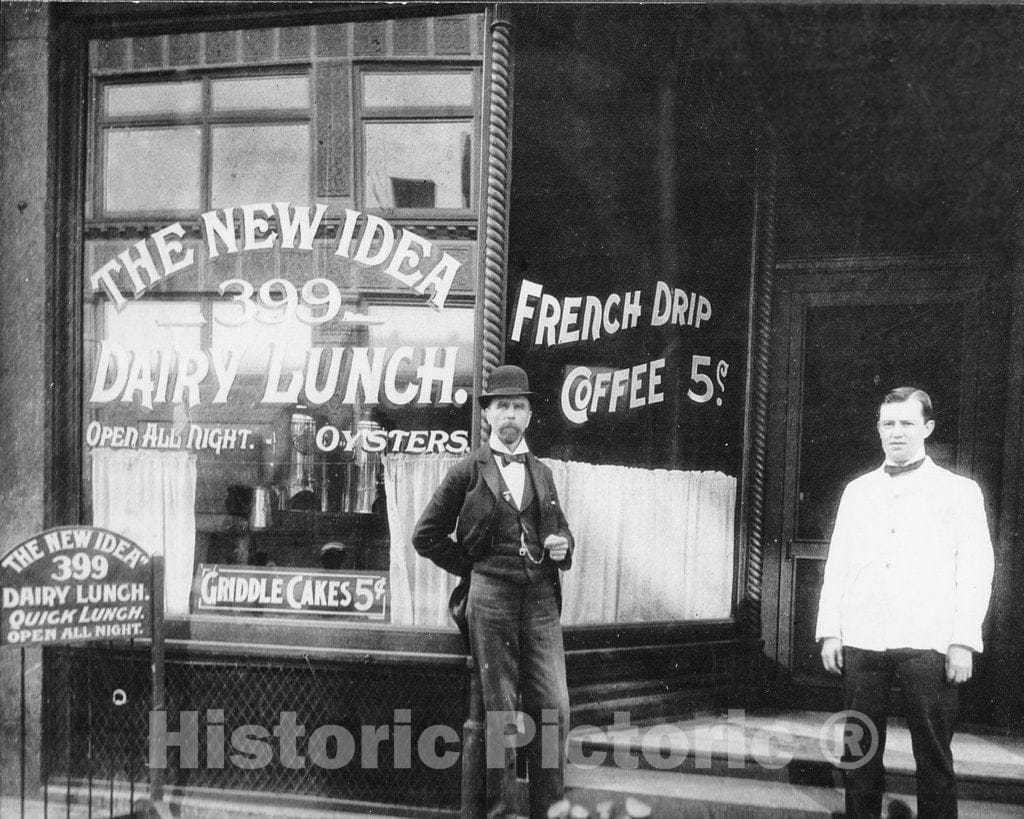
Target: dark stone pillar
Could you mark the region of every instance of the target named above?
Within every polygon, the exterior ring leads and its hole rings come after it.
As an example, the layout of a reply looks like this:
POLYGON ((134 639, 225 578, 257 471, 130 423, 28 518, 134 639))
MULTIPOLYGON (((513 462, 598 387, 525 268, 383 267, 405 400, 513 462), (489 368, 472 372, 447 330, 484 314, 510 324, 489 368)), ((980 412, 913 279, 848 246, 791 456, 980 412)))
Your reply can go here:
MULTIPOLYGON (((50 10, 46 2, 4 4, 0 73, 0 188, 4 193, 0 200, 0 272, 3 296, 0 300, 0 404, 5 409, 0 427, 0 510, 0 553, 43 529, 45 501, 45 425, 48 388, 46 358, 47 304, 48 129, 50 10)), ((21 793, 23 764, 28 796, 39 784, 42 686, 41 649, 4 648, 0 650, 0 780, 6 797, 21 793)))

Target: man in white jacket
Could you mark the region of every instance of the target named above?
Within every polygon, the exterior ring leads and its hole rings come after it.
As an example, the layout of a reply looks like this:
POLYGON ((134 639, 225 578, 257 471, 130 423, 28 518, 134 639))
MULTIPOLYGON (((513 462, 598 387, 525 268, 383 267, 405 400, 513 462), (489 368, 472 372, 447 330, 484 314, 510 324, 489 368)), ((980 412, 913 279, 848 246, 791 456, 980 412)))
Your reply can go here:
POLYGON ((868 727, 848 723, 844 771, 847 817, 879 817, 884 789, 883 757, 891 684, 899 684, 917 766, 918 816, 934 819, 957 816, 956 782, 950 745, 957 711, 957 686, 972 677, 973 653, 982 651, 982 623, 988 607, 993 571, 993 553, 982 495, 977 483, 938 466, 926 455, 925 443, 935 427, 929 395, 912 387, 900 387, 886 396, 879 410, 878 430, 886 463, 851 482, 843 492, 833 533, 820 598, 816 633, 825 670, 843 677, 845 708, 867 717, 868 727), (877 742, 871 742, 871 725, 877 730, 877 742))

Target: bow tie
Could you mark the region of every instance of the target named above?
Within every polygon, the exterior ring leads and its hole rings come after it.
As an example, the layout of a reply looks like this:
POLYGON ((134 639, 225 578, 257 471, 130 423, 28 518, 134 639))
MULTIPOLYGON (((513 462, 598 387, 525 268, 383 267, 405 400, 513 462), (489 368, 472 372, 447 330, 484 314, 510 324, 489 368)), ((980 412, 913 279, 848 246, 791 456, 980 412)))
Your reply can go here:
POLYGON ((923 458, 912 463, 900 465, 885 464, 883 468, 887 475, 898 476, 913 471, 921 467, 924 462, 923 458))
POLYGON ((503 466, 507 466, 511 463, 516 463, 525 464, 526 460, 526 453, 511 454, 504 452, 499 452, 502 463, 503 466))

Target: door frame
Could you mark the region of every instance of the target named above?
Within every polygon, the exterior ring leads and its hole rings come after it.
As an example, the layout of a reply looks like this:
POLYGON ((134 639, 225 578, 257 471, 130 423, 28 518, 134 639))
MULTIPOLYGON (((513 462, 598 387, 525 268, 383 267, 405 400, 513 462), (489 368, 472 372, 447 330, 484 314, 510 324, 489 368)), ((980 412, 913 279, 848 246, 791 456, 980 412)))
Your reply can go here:
POLYGON ((796 705, 827 702, 839 689, 820 679, 792 675, 792 623, 796 559, 812 556, 795 541, 796 489, 798 479, 800 427, 803 398, 802 375, 807 311, 813 307, 836 306, 962 304, 964 309, 963 359, 960 386, 960 417, 957 446, 957 469, 969 473, 974 471, 979 352, 982 340, 982 305, 987 281, 976 262, 960 259, 874 258, 788 261, 776 265, 772 308, 766 465, 766 503, 764 527, 764 602, 762 625, 769 692, 796 705))

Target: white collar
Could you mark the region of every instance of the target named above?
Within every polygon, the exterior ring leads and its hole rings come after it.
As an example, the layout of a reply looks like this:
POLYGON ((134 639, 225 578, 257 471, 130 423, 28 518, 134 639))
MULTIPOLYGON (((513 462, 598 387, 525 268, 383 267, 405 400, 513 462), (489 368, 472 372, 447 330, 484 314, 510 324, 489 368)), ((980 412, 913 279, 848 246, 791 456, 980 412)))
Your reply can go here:
POLYGON ((921 465, 923 469, 926 464, 930 464, 933 460, 926 455, 924 455, 920 458, 915 458, 911 461, 906 461, 901 464, 895 464, 887 458, 882 464, 883 468, 888 467, 904 467, 908 464, 915 464, 920 461, 925 462, 921 465))
MULTIPOLYGON (((929 456, 925 455, 921 464, 920 468, 914 471, 918 473, 928 471, 935 466, 933 461, 929 456)), ((887 478, 888 476, 885 472, 885 465, 895 466, 899 466, 886 459, 881 466, 879 466, 875 472, 887 478)))
POLYGON ((489 446, 493 452, 511 454, 528 453, 529 449, 526 443, 525 438, 521 438, 514 452, 510 452, 506 445, 500 439, 496 434, 492 433, 489 439, 489 446))

